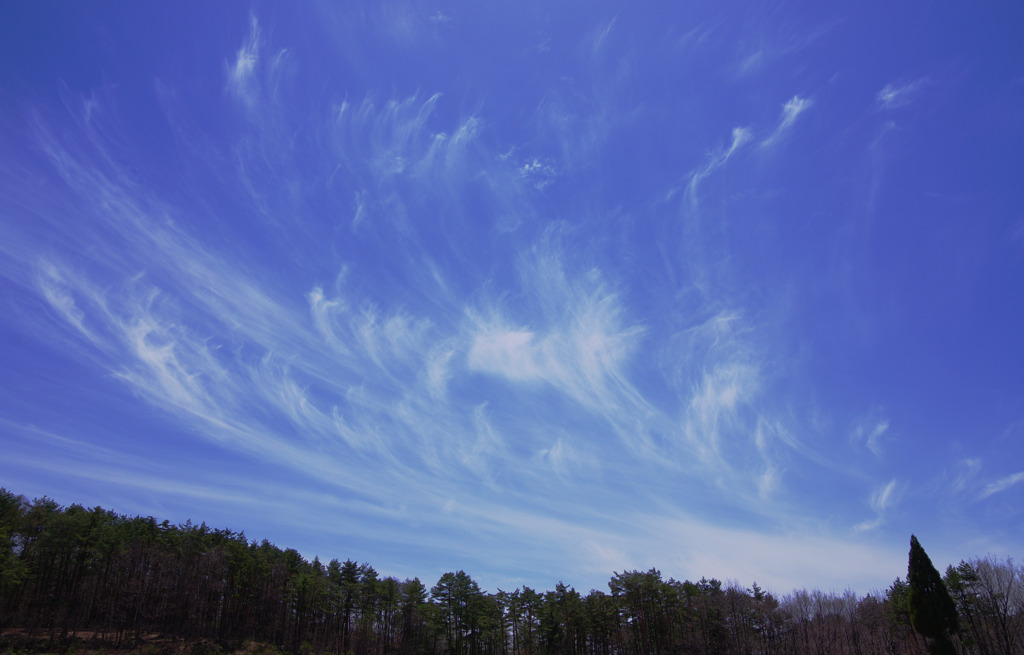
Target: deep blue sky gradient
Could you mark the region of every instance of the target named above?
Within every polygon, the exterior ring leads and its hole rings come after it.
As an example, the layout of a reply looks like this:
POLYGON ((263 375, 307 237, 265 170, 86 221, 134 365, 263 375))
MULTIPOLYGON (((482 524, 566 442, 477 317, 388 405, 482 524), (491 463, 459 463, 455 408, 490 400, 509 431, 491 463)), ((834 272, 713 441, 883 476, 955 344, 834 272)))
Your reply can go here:
POLYGON ((18 492, 181 521, 203 520, 321 557, 368 561, 386 575, 419 576, 431 585, 444 571, 465 569, 486 588, 604 587, 612 572, 653 566, 678 579, 711 576, 785 593, 799 587, 868 592, 904 573, 908 534, 916 532, 938 565, 987 554, 1021 557, 1024 468, 1024 103, 1024 11, 1014 5, 750 3, 308 3, 298 8, 260 2, 78 5, 31 3, 0 8, 0 484, 18 492))

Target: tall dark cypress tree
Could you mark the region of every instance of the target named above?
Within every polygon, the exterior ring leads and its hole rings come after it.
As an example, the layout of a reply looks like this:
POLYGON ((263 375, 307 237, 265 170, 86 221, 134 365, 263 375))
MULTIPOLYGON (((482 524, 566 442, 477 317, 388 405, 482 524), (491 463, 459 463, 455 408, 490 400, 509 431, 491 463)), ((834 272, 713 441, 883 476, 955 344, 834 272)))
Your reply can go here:
POLYGON ((949 636, 958 631, 958 620, 956 607, 945 586, 940 575, 914 535, 912 534, 908 568, 908 582, 909 586, 908 601, 911 624, 916 631, 930 640, 929 651, 932 655, 943 655, 956 652, 949 636))

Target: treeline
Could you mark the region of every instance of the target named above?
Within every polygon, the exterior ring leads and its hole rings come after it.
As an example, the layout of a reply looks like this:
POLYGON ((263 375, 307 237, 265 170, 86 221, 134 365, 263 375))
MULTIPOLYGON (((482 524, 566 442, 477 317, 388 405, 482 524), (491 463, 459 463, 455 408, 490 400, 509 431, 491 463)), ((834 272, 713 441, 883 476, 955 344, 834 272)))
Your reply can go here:
MULTIPOLYGON (((924 652, 929 644, 911 628, 910 584, 900 577, 884 592, 863 596, 800 590, 778 598, 755 585, 748 589, 703 578, 696 582, 664 579, 657 570, 614 573, 607 592, 593 589, 585 595, 559 582, 551 592, 524 588, 487 594, 463 571, 446 573, 429 589, 418 579, 383 578, 368 563, 306 561, 297 551, 247 539, 242 533, 193 524, 174 525, 147 517, 127 517, 101 508, 63 507, 47 497, 31 501, 0 488, 0 632, 25 634, 63 645, 85 636, 115 646, 133 646, 156 634, 186 644, 205 643, 232 650, 252 641, 296 653, 515 655, 561 653, 573 655, 691 654, 894 654, 924 652)), ((962 562, 948 569, 942 581, 955 602, 960 625, 952 640, 958 653, 984 655, 1024 653, 1024 568, 988 558, 962 562)))

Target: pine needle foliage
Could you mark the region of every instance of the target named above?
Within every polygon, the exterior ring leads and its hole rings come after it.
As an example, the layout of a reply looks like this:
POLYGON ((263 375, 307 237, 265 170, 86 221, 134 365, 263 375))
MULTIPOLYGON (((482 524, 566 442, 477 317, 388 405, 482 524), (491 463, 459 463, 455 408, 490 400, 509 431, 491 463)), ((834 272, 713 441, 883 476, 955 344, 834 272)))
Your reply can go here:
POLYGON ((955 651, 949 639, 958 629, 958 619, 956 607, 940 575, 916 537, 911 535, 908 569, 909 592, 908 597, 911 624, 916 631, 932 641, 928 651, 934 655, 955 651))

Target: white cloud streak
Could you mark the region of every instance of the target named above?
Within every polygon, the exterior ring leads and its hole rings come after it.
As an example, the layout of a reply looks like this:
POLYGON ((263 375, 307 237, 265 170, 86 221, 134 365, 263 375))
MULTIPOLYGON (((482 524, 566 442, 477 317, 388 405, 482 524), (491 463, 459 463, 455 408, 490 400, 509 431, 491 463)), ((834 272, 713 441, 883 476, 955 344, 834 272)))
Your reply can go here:
POLYGON ((876 102, 881 109, 887 110, 891 110, 903 107, 908 105, 915 101, 921 90, 930 83, 929 77, 923 77, 911 82, 905 83, 892 83, 888 84, 879 91, 876 96, 876 102))
POLYGON ((876 457, 881 458, 883 454, 881 443, 884 437, 889 432, 890 422, 886 419, 881 419, 875 422, 873 426, 858 426, 853 432, 853 440, 856 442, 863 442, 871 453, 876 457))
POLYGON ((770 136, 763 140, 760 145, 763 148, 768 148, 776 144, 792 127, 798 117, 814 104, 812 100, 794 95, 783 107, 779 123, 770 136))
MULTIPOLYGON (((231 259, 201 243, 171 219, 181 210, 126 183, 117 170, 94 166, 41 131, 40 140, 91 221, 87 241, 112 234, 126 248, 95 253, 92 275, 71 270, 65 258, 55 255, 36 264, 38 292, 69 328, 97 350, 92 358, 140 396, 218 443, 360 493, 395 499, 412 487, 426 505, 451 490, 453 481, 427 493, 436 480, 432 476, 450 456, 463 462, 472 476, 494 480, 494 466, 508 458, 495 424, 478 410, 471 418, 460 418, 444 409, 453 382, 464 383, 466 373, 488 373, 516 382, 541 381, 603 419, 633 449, 635 426, 652 425, 650 415, 658 413, 630 383, 627 368, 645 330, 627 320, 620 293, 596 269, 567 270, 563 248, 549 235, 524 251, 518 266, 523 293, 536 299, 535 328, 523 329, 504 316, 510 311, 491 300, 441 324, 397 308, 385 309, 354 294, 314 286, 306 294, 307 320, 303 320, 294 299, 274 298, 231 259), (393 472, 421 470, 398 485, 370 473, 385 462, 393 472), (103 275, 117 281, 112 285, 92 278, 103 275)), ((378 181, 406 175, 430 185, 463 165, 466 147, 479 136, 475 120, 462 121, 451 137, 424 138, 437 95, 424 102, 387 103, 381 113, 365 102, 352 120, 370 132, 369 161, 378 181)), ((538 454, 563 478, 575 462, 591 462, 563 437, 543 447, 525 449, 528 459, 538 454)), ((229 82, 244 95, 259 53, 256 23, 229 82)), ((704 393, 695 401, 708 427, 717 424, 720 414, 704 393)), ((715 403, 729 391, 715 388, 715 403)), ((733 150, 745 141, 739 132, 733 150)))
POLYGON ((894 479, 889 482, 877 488, 872 494, 870 498, 870 504, 871 508, 875 513, 875 518, 858 524, 854 529, 858 532, 868 531, 876 529, 882 525, 891 506, 896 501, 897 491, 897 481, 894 479))
POLYGON ((958 472, 951 487, 955 493, 961 493, 965 491, 968 486, 981 469, 981 460, 977 458, 969 458, 959 461, 957 467, 958 472))
POLYGON ((235 60, 227 67, 228 85, 231 90, 247 107, 252 108, 258 100, 257 89, 255 88, 257 67, 259 63, 259 56, 261 31, 256 16, 250 16, 250 32, 246 41, 236 54, 235 60))
POLYGON ((695 192, 697 183, 712 172, 726 164, 744 145, 753 139, 753 134, 749 128, 741 127, 736 127, 732 129, 731 138, 731 142, 728 148, 720 151, 709 156, 709 160, 706 166, 692 176, 690 184, 691 192, 695 192))
POLYGON ((1004 492, 1024 480, 1024 471, 1003 477, 986 485, 980 495, 980 499, 985 499, 996 494, 1004 492))
MULTIPOLYGON (((221 214, 218 203, 187 200, 203 185, 144 185, 131 175, 133 150, 115 147, 99 126, 105 118, 102 97, 90 108, 91 124, 69 139, 40 117, 33 136, 55 173, 56 198, 23 197, 39 209, 42 232, 75 234, 69 244, 23 249, 0 245, 19 264, 3 270, 48 308, 47 325, 76 346, 64 350, 98 375, 112 376, 184 435, 197 437, 316 489, 310 506, 340 515, 346 525, 329 531, 401 542, 415 524, 430 547, 481 551, 481 543, 520 549, 510 564, 541 567, 558 553, 582 552, 576 575, 668 562, 682 575, 762 576, 782 586, 793 582, 783 569, 837 545, 858 574, 868 569, 852 546, 761 531, 721 529, 700 505, 701 493, 756 516, 783 516, 776 499, 787 494, 787 453, 814 454, 786 414, 765 401, 772 350, 741 303, 712 285, 691 305, 678 288, 642 302, 633 268, 601 253, 601 217, 584 205, 577 215, 560 215, 541 192, 589 164, 616 115, 605 108, 579 118, 555 102, 542 103, 535 116, 557 142, 554 155, 494 141, 480 105, 453 117, 441 94, 322 101, 334 110, 286 115, 278 89, 289 74, 287 49, 272 50, 254 17, 244 43, 224 65, 226 89, 244 118, 224 157, 194 133, 182 155, 184 168, 196 164, 225 197, 248 198, 238 216, 221 214), (243 247, 204 228, 244 222, 254 250, 280 247, 287 272, 264 268, 243 247), (292 154, 292 140, 306 144, 308 158, 300 162, 292 154), (455 533, 474 535, 465 545, 451 545, 455 533), (648 517, 621 508, 653 507, 648 517), (74 226, 62 219, 73 208, 74 226)), ((96 480, 122 468, 117 485, 252 507, 251 493, 266 497, 289 487, 248 482, 175 482, 174 471, 104 455, 76 474, 71 460, 58 463, 69 474, 96 480)), ((751 129, 740 127, 690 175, 687 192, 696 206, 701 182, 736 158, 755 140, 751 129)), ((794 95, 763 147, 782 138, 812 101, 794 95)), ((395 39, 413 41, 421 27, 407 11, 388 15, 395 39)), ((874 491, 869 504, 881 518, 899 495, 895 480, 874 491)), ((589 36, 594 58, 614 49, 616 22, 589 36)), ((672 265, 709 268, 698 241, 672 265)), ((880 423, 864 438, 874 453, 889 424, 880 423)), ((276 505, 283 516, 305 499, 292 492, 276 505)), ((850 580, 849 573, 822 566, 828 576, 850 580)), ((18 460, 41 469, 38 457, 18 460)))

